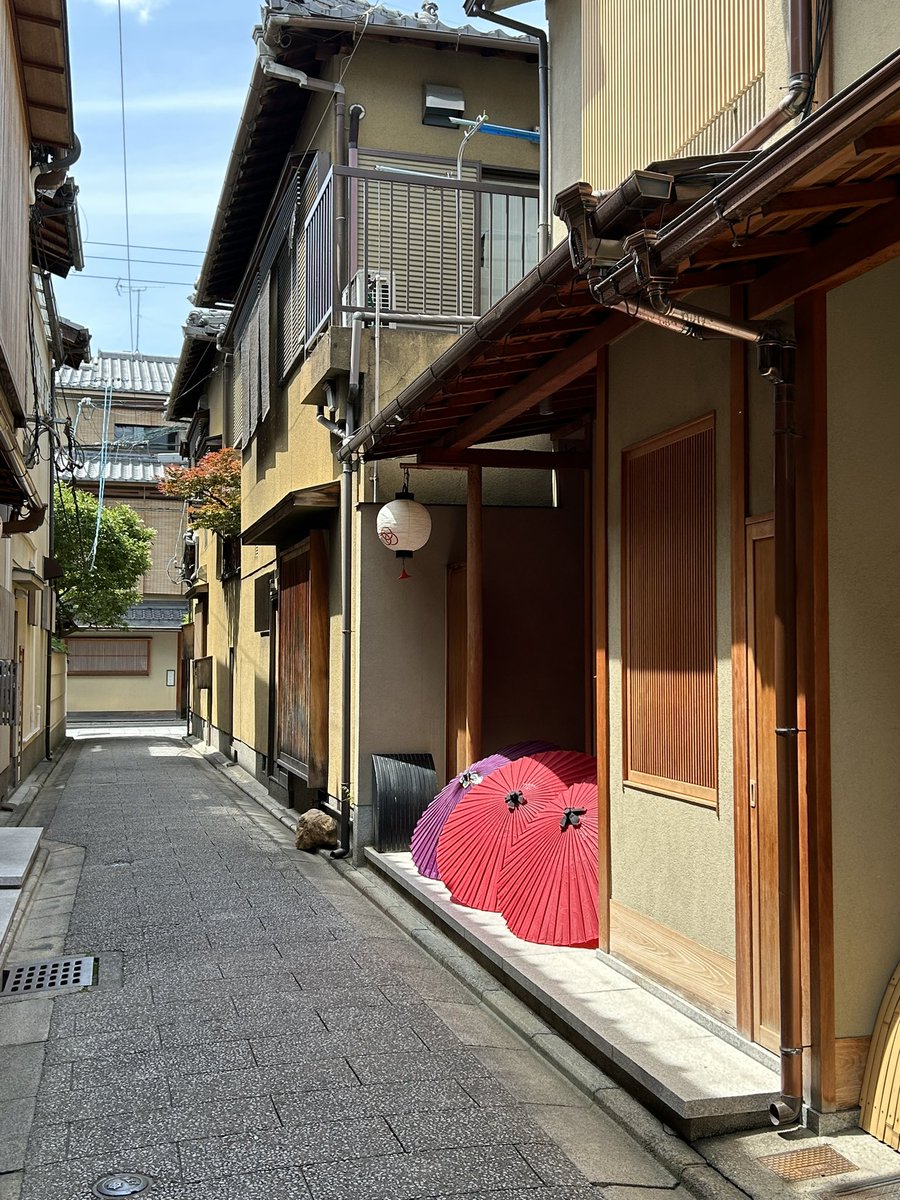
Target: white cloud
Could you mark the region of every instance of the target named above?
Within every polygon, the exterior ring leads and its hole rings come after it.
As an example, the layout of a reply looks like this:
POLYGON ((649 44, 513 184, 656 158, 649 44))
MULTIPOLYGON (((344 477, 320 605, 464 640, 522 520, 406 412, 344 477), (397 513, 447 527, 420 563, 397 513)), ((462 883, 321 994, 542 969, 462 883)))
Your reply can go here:
MULTIPOLYGON (((167 4, 169 0, 121 0, 122 10, 135 12, 141 22, 148 22, 153 13, 167 4)), ((94 0, 101 8, 117 9, 119 0, 94 0)))
MULTIPOLYGON (((191 90, 131 96, 126 92, 125 104, 127 117, 131 115, 179 112, 186 117, 196 114, 213 111, 232 111, 237 115, 240 111, 247 92, 242 88, 225 88, 218 91, 191 90)), ((79 99, 76 92, 75 103, 76 117, 91 116, 117 115, 121 112, 119 96, 107 96, 79 99)))

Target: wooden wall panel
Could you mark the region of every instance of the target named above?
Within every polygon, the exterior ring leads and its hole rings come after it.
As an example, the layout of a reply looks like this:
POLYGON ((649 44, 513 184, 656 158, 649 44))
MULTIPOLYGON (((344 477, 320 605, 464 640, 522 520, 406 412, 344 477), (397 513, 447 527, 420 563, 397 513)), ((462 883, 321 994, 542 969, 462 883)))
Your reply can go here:
POLYGON ((623 452, 623 653, 626 750, 625 777, 629 782, 680 795, 708 804, 716 804, 717 764, 715 516, 715 421, 711 415, 623 452))
POLYGON ((0 244, 3 248, 3 267, 0 271, 0 349, 23 404, 27 401, 27 358, 26 315, 30 295, 28 198, 29 180, 29 134, 25 119, 15 47, 15 36, 8 3, 0 5, 0 244))
POLYGON ((582 0, 582 128, 584 177, 601 189, 615 187, 630 171, 683 152, 707 129, 712 126, 720 144, 702 146, 702 153, 720 152, 751 127, 761 105, 764 70, 765 0, 678 0, 582 0), (691 87, 684 87, 685 76, 691 80, 691 87))

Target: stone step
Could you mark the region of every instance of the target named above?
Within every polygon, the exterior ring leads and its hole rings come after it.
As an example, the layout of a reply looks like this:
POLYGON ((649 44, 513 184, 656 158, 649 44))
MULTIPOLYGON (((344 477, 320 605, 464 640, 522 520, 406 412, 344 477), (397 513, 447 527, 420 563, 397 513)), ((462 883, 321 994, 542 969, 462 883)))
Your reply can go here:
POLYGON ((2 958, 2 952, 5 946, 7 936, 18 904, 22 894, 22 889, 14 888, 5 888, 0 891, 0 958, 2 958))
POLYGON ((21 888, 37 853, 43 831, 41 827, 8 827, 0 829, 0 888, 21 888))

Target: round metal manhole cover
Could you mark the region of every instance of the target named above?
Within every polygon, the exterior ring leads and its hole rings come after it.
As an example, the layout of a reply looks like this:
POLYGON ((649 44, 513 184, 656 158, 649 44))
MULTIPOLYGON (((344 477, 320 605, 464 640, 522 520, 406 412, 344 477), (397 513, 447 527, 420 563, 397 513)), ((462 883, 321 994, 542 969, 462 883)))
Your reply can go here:
POLYGON ((92 1190, 95 1195, 101 1197, 126 1197, 140 1194, 148 1188, 151 1182, 150 1178, 136 1173, 118 1173, 100 1179, 94 1186, 92 1190))

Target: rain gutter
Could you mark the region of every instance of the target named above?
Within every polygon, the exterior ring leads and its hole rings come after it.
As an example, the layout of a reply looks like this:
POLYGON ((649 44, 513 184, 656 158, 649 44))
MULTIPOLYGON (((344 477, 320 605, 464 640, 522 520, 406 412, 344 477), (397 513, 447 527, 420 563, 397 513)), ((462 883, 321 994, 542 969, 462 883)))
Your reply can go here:
MULTIPOLYGON (((656 244, 656 258, 661 267, 675 269, 713 239, 790 186, 885 117, 896 112, 900 104, 900 50, 895 50, 858 80, 824 104, 815 114, 749 163, 693 207, 664 227, 656 244)), ((602 281, 600 293, 604 304, 614 304, 617 299, 635 294, 642 287, 629 260, 602 281)))
POLYGON ((774 133, 796 117, 802 117, 807 108, 815 81, 812 66, 812 0, 790 0, 789 19, 789 71, 787 91, 779 103, 731 147, 733 151, 756 149, 765 144, 774 133))
POLYGON ((36 488, 15 439, 3 424, 0 424, 0 450, 16 482, 24 497, 24 503, 28 510, 28 515, 3 522, 3 536, 32 532, 39 528, 44 520, 47 510, 42 498, 36 488))
POLYGON ((543 259, 550 250, 549 147, 549 54, 548 37, 544 30, 495 13, 486 4, 486 0, 466 0, 464 7, 467 15, 477 17, 536 39, 538 48, 539 112, 539 132, 540 130, 538 258, 543 259))
MULTIPOLYGON (((454 29, 441 30, 382 23, 373 18, 366 27, 366 37, 383 37, 393 41, 402 40, 427 41, 494 52, 508 52, 529 57, 533 56, 533 45, 516 38, 502 38, 476 34, 466 34, 454 29)), ((321 19, 280 12, 268 14, 267 25, 277 26, 289 37, 291 31, 340 32, 360 34, 360 19, 321 19)))
POLYGON ((524 314, 532 310, 540 301, 553 297, 557 285, 572 280, 573 272, 567 242, 556 247, 489 311, 466 330, 453 346, 435 359, 418 378, 389 403, 339 449, 340 459, 365 451, 373 444, 379 432, 389 425, 397 423, 418 410, 447 382, 458 377, 486 344, 497 340, 515 326, 524 314))

